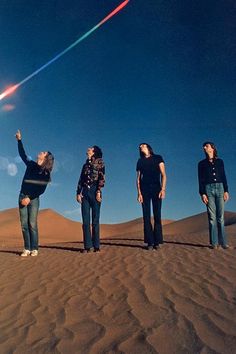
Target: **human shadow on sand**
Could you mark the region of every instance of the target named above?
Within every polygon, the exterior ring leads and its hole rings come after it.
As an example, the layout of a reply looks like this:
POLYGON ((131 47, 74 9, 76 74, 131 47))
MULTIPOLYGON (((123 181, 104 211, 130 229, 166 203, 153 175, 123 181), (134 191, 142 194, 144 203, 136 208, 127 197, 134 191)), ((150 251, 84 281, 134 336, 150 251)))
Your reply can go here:
MULTIPOLYGON (((139 248, 143 249, 144 247, 143 245, 131 244, 116 242, 109 242, 112 241, 117 241, 117 239, 107 239, 100 241, 100 244, 106 246, 117 247, 134 248, 139 248)), ((119 239, 124 241, 126 241, 123 239, 119 239)), ((128 240, 131 241, 133 241, 133 239, 128 240)), ((140 241, 139 239, 138 241, 140 241)))
POLYGON ((0 253, 7 253, 16 255, 20 255, 22 252, 23 251, 10 250, 6 250, 8 249, 4 250, 0 249, 0 253))
MULTIPOLYGON (((115 242, 118 241, 136 241, 143 242, 143 238, 120 238, 114 237, 116 238, 106 238, 102 239, 101 244, 113 246, 117 246, 132 247, 145 248, 145 246, 141 245, 128 244, 120 243, 115 242)), ((197 248, 209 248, 209 245, 206 244, 196 243, 187 242, 173 241, 164 240, 163 244, 170 244, 182 246, 189 246, 197 248)))
MULTIPOLYGON (((84 249, 83 247, 74 247, 63 245, 42 245, 44 246, 39 246, 40 249, 55 249, 69 251, 75 252, 79 252, 83 253, 84 249)), ((142 245, 138 245, 121 243, 113 242, 104 242, 103 240, 99 242, 101 246, 119 247, 132 248, 142 248, 140 249, 146 248, 142 245)), ((72 242, 75 243, 79 243, 77 242, 72 242)), ((70 244, 72 243, 71 241, 70 244)))
MULTIPOLYGON (((73 247, 64 245, 60 246, 62 245, 56 245, 50 244, 52 245, 42 245, 38 247, 41 249, 55 249, 68 251, 77 252, 83 252, 83 248, 81 247, 73 247)), ((80 242, 75 242, 78 243, 80 242)), ((70 241, 69 243, 71 243, 70 241)))
POLYGON ((143 242, 143 238, 124 238, 120 237, 119 239, 119 237, 111 238, 107 237, 109 238, 105 237, 107 238, 103 238, 102 241, 136 241, 143 242))
MULTIPOLYGON (((103 239, 100 241, 100 245, 103 246, 116 247, 146 249, 146 246, 142 244, 136 244, 130 243, 130 241, 136 241, 142 242, 142 239, 122 238, 106 238, 108 239, 103 239), (116 242, 118 241, 129 241, 128 243, 116 242)), ((48 245, 41 245, 40 244, 39 249, 55 249, 65 251, 77 252, 82 253, 84 252, 83 242, 77 241, 78 242, 73 241, 71 242, 67 242, 60 245, 56 245, 52 244, 48 245), (78 247, 69 245, 74 244, 80 245, 78 247)), ((203 244, 192 243, 188 242, 172 241, 165 240, 163 244, 167 244, 179 246, 189 246, 195 248, 209 248, 209 245, 203 244)), ((0 249, 0 253, 7 253, 16 255, 20 255, 21 251, 12 250, 6 249, 0 249)))
POLYGON ((189 246, 199 248, 209 248, 209 245, 203 244, 198 244, 186 242, 172 241, 164 241, 165 244, 171 244, 183 246, 189 246))

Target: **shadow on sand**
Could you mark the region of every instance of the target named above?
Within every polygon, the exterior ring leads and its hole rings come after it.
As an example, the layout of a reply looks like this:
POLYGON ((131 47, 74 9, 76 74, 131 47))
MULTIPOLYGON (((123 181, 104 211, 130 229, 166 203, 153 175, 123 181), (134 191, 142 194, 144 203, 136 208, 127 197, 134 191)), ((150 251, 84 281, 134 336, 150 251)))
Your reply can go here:
MULTIPOLYGON (((118 247, 131 248, 146 249, 146 246, 142 244, 136 244, 130 243, 131 242, 129 241, 143 242, 143 240, 142 239, 124 238, 105 238, 107 239, 102 239, 100 242, 101 246, 118 247), (126 242, 128 241, 129 243, 117 242, 118 241, 122 241, 126 242)), ((66 242, 62 244, 58 245, 51 244, 47 245, 41 245, 40 244, 39 249, 53 249, 67 251, 83 253, 84 251, 83 242, 79 241, 77 242, 73 241, 71 242, 66 242), (78 245, 77 247, 75 246, 71 246, 69 245, 74 244, 78 245)), ((165 240, 163 244, 181 246, 189 246, 195 248, 209 248, 209 245, 203 244, 192 243, 188 242, 172 241, 165 240)), ((7 253, 16 255, 20 256, 20 255, 22 251, 19 251, 7 249, 0 249, 0 253, 7 253)))
POLYGON ((209 248, 209 245, 203 244, 198 244, 186 242, 172 241, 164 241, 165 244, 171 244, 183 246, 189 246, 197 248, 209 248))
POLYGON ((6 249, 2 250, 4 249, 0 249, 0 253, 7 253, 16 255, 21 256, 19 255, 23 252, 22 251, 10 250, 6 250, 8 249, 4 250, 6 249))

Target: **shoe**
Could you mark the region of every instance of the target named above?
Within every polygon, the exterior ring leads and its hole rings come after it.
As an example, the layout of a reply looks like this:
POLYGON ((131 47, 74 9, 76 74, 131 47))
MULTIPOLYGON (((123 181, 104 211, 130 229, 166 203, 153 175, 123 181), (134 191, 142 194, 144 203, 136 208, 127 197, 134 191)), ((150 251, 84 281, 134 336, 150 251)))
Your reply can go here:
POLYGON ((82 249, 80 252, 84 254, 85 253, 91 253, 91 249, 82 249))
POLYGON ((219 249, 219 246, 217 245, 211 245, 210 248, 215 250, 219 249))
POLYGON ((162 244, 157 244, 159 245, 154 245, 153 248, 154 250, 158 250, 162 248, 162 244))
POLYGON ((146 250, 151 251, 153 250, 153 246, 150 245, 146 247, 146 250))
POLYGON ((22 257, 26 257, 30 255, 30 251, 25 249, 24 249, 20 256, 22 257))
POLYGON ((222 248, 225 249, 229 249, 230 247, 230 246, 226 244, 227 245, 222 245, 222 248))
POLYGON ((100 248, 94 248, 94 252, 100 252, 100 248))
POLYGON ((36 257, 34 256, 38 256, 38 250, 34 250, 32 251, 31 252, 31 256, 36 257))

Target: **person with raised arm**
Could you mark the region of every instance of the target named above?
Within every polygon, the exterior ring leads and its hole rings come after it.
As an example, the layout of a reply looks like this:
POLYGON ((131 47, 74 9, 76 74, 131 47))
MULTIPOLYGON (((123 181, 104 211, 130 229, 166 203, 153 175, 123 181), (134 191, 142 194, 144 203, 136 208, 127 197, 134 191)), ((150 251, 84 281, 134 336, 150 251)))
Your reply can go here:
POLYGON ((45 191, 47 186, 51 179, 51 174, 54 161, 54 157, 50 151, 44 151, 39 153, 36 161, 31 160, 26 154, 23 146, 21 133, 19 129, 15 134, 18 144, 18 151, 21 158, 27 167, 22 181, 19 198, 19 210, 21 226, 24 242, 24 249, 21 255, 22 257, 33 256, 38 256, 38 232, 37 219, 39 207, 39 198, 45 191))

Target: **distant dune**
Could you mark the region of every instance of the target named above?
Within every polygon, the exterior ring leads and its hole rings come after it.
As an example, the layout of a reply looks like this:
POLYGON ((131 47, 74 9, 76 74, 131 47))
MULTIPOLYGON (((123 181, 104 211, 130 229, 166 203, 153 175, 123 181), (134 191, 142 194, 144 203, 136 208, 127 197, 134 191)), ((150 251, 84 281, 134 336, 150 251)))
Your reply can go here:
MULTIPOLYGON (((76 222, 66 218, 58 213, 50 209, 44 209, 39 211, 39 225, 40 243, 41 245, 49 243, 75 241, 82 241, 82 228, 80 222, 76 222)), ((22 239, 19 221, 19 214, 17 208, 0 211, 0 246, 14 245, 18 245, 22 244, 22 239)), ((176 221, 170 220, 163 220, 164 235, 171 235, 207 232, 208 228, 207 213, 202 213, 176 221)), ((143 229, 143 222, 141 217, 127 222, 116 224, 101 224, 101 238, 114 237, 118 237, 124 235, 134 235, 142 237, 143 229)), ((236 226, 236 213, 232 212, 225 212, 225 223, 230 233, 235 232, 236 226)))
POLYGON ((164 245, 160 250, 146 251, 143 246, 142 218, 115 225, 102 225, 101 253, 83 253, 81 224, 67 219, 52 210, 41 210, 39 216, 40 244, 38 257, 19 257, 22 246, 22 240, 17 209, 11 209, 0 212, 0 354, 41 354, 45 353, 70 354, 192 354, 236 354, 236 267, 236 213, 226 212, 225 217, 230 249, 211 250, 208 246, 208 230, 207 217, 205 213, 173 222, 168 221, 164 222, 164 245))
MULTIPOLYGON (((190 233, 199 233, 206 232, 208 229, 208 222, 207 213, 205 212, 200 214, 199 214, 182 219, 174 222, 165 226, 164 231, 165 229, 165 234, 172 235, 183 233, 183 234, 190 233)), ((236 225, 236 213, 234 212, 230 212, 226 211, 225 214, 225 225, 228 226, 232 226, 234 229, 236 225)))
MULTIPOLYGON (((44 209, 39 211, 39 216, 38 220, 40 239, 40 244, 54 243, 57 242, 80 241, 82 240, 82 227, 80 222, 76 222, 66 218, 53 210, 49 209, 44 209)), ((22 239, 19 218, 18 208, 12 208, 0 212, 0 245, 17 245, 22 244, 22 239)), ((102 238, 119 235, 126 233, 140 233, 142 229, 142 217, 134 220, 118 224, 101 225, 101 236, 102 238)), ((162 223, 166 224, 172 222, 167 220, 162 223)))
MULTIPOLYGON (((80 224, 66 218, 52 210, 48 209, 44 209, 39 211, 39 221, 38 219, 39 228, 40 242, 41 244, 57 242, 64 242, 68 241, 81 240, 82 235, 81 230, 80 224)), ((22 244, 22 239, 20 225, 18 208, 14 208, 6 210, 0 212, 0 245, 17 245, 22 244)))

